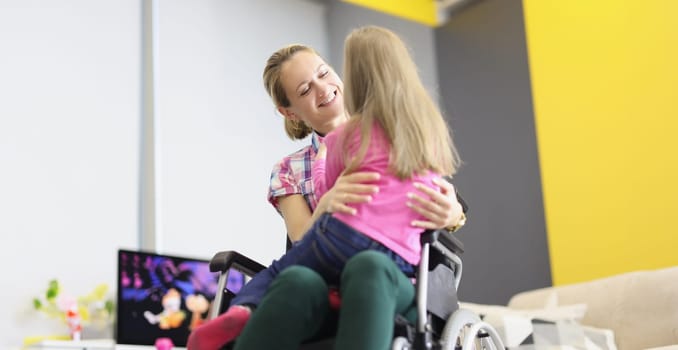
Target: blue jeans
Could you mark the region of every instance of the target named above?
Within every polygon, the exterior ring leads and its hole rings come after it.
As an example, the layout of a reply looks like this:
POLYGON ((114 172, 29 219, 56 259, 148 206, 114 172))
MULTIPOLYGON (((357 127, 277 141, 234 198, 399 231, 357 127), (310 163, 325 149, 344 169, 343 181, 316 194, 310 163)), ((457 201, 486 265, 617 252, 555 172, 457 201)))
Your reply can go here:
POLYGON ((257 306, 261 301, 273 279, 286 268, 295 265, 300 265, 308 267, 318 272, 329 285, 338 285, 342 271, 347 261, 353 256, 361 251, 370 250, 382 252, 392 259, 403 273, 408 276, 414 276, 415 267, 398 255, 382 244, 368 237, 344 223, 332 217, 330 213, 325 213, 317 220, 305 235, 303 239, 278 260, 273 261, 271 265, 254 276, 239 292, 231 301, 231 305, 246 305, 257 306))

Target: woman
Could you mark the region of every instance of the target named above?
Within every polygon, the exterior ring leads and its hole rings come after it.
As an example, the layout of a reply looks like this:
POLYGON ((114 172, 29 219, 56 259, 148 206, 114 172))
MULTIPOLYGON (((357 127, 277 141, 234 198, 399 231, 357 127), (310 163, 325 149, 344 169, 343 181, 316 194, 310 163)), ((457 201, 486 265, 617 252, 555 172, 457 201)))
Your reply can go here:
MULTIPOLYGON (((336 282, 341 272, 339 284, 343 300, 335 345, 336 349, 388 349, 392 336, 392 322, 396 314, 407 312, 413 302, 414 288, 402 272, 412 273, 419 260, 419 237, 423 228, 409 226, 411 219, 419 216, 407 207, 404 192, 412 189, 412 182, 419 181, 426 183, 440 177, 436 173, 453 174, 458 163, 455 150, 443 117, 425 90, 404 44, 394 33, 380 27, 365 27, 351 33, 345 43, 345 71, 347 82, 346 106, 353 119, 326 136, 324 142, 327 146, 327 161, 317 160, 313 168, 316 193, 322 193, 325 182, 331 186, 340 173, 372 169, 380 172, 379 193, 370 203, 349 206, 354 210, 349 214, 337 213, 323 214, 295 249, 276 263, 281 265, 300 264, 316 270, 327 282, 336 282), (350 261, 344 266, 345 257, 354 256, 360 262, 350 261), (401 271, 393 267, 390 258, 395 261, 401 271), (380 264, 366 264, 369 259, 380 264)), ((297 349, 300 343, 316 330, 313 314, 321 314, 328 307, 322 302, 323 294, 310 295, 315 309, 289 308, 289 295, 302 291, 305 284, 322 285, 307 269, 292 270, 293 277, 305 276, 307 280, 297 284, 284 275, 283 283, 276 281, 236 343, 236 349, 297 349), (296 285, 298 290, 291 290, 284 285, 296 285), (306 319, 298 314, 311 314, 306 319)), ((330 74, 329 68, 312 53, 301 51, 281 66, 281 75, 288 83, 282 82, 288 96, 296 94, 302 97, 310 93, 314 75, 322 80, 330 74), (317 69, 305 71, 302 67, 313 67, 315 62, 317 69)), ((338 81, 330 80, 326 86, 319 82, 318 101, 309 98, 308 108, 333 107, 343 96, 344 89, 338 81)), ((278 107, 285 115, 294 117, 300 109, 288 110, 278 107)))
MULTIPOLYGON (((319 199, 315 198, 311 170, 322 137, 349 119, 344 110, 343 83, 329 65, 311 48, 301 45, 292 45, 279 50, 270 57, 264 71, 264 85, 281 115, 285 117, 285 130, 292 139, 302 139, 312 133, 312 141, 310 145, 286 157, 274 167, 268 199, 283 217, 291 240, 298 241, 318 217, 325 212, 340 212, 350 215, 356 213, 351 204, 370 201, 377 187, 369 183, 379 178, 379 173, 354 173, 340 177, 329 191, 319 199)), ((342 276, 342 308, 359 308, 366 303, 382 303, 386 306, 413 302, 413 286, 392 261, 368 254, 361 254, 349 262, 342 276), (390 293, 403 291, 390 296, 367 291, 362 282, 368 282, 390 293)), ((327 285, 311 271, 296 266, 284 271, 271 285, 267 298, 286 299, 286 306, 294 305, 290 314, 291 319, 303 316, 304 320, 285 321, 285 326, 293 326, 302 340, 312 336, 329 314, 327 285)), ((231 307, 228 312, 200 327, 190 336, 188 345, 191 350, 206 350, 219 348, 236 337, 250 318, 250 310, 259 304, 270 282, 260 278, 263 283, 259 293, 237 296, 232 304, 248 307, 231 307)), ((429 219, 413 221, 411 225, 423 228, 438 228, 459 226, 463 215, 461 205, 457 202, 453 186, 442 179, 436 179, 441 193, 422 185, 417 188, 429 198, 413 193, 410 208, 429 219)))

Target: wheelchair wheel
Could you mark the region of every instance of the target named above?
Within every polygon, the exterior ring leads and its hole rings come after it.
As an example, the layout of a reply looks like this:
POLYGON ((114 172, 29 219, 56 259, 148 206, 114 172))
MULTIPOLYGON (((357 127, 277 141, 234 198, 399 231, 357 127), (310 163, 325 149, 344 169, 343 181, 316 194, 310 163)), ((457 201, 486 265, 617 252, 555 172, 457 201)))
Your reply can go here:
POLYGON ((393 342, 392 346, 392 350, 409 350, 411 345, 407 339, 403 337, 396 337, 393 342))
POLYGON ((462 309, 458 309, 449 318, 443 330, 441 338, 441 348, 447 350, 455 350, 459 344, 462 350, 479 349, 504 349, 503 343, 495 329, 490 325, 484 322, 474 313, 468 310, 462 309), (479 343, 487 342, 487 346, 478 346, 479 334, 483 334, 485 339, 479 343))

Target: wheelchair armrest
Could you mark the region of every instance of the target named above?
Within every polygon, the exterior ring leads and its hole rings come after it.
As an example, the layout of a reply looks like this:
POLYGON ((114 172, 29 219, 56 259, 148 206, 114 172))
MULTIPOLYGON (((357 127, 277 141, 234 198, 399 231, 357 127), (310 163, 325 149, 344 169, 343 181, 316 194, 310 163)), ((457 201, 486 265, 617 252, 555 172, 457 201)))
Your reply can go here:
POLYGON ((436 241, 440 243, 445 247, 454 253, 458 255, 462 254, 464 250, 463 243, 451 233, 446 230, 441 229, 437 230, 428 230, 424 232, 421 236, 420 241, 422 245, 427 243, 431 244, 436 241))
POLYGON ((233 267, 245 273, 246 275, 253 276, 260 271, 265 269, 265 266, 235 251, 223 251, 215 254, 211 260, 209 266, 211 272, 224 272, 233 267))

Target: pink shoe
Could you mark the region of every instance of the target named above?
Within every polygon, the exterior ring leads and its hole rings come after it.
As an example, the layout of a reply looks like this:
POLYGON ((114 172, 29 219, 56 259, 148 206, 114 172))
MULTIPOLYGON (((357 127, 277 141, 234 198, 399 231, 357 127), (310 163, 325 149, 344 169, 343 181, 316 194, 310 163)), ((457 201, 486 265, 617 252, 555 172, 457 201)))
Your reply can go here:
POLYGON ((237 305, 233 305, 226 312, 218 317, 203 324, 195 329, 189 336, 187 346, 187 350, 217 350, 233 340, 240 334, 250 317, 251 312, 249 308, 237 305))

